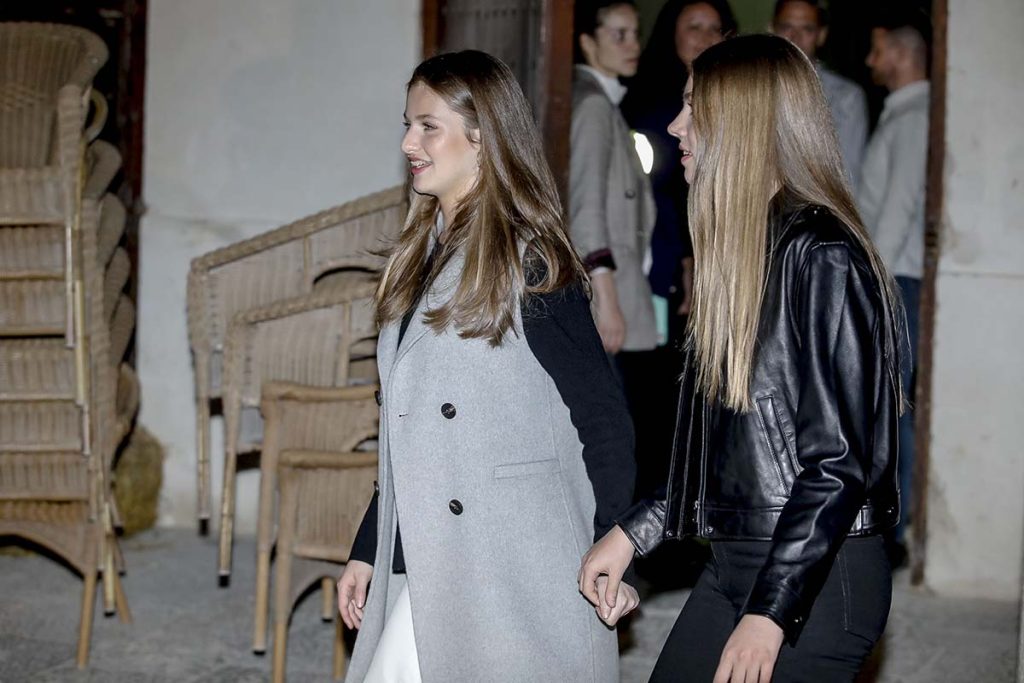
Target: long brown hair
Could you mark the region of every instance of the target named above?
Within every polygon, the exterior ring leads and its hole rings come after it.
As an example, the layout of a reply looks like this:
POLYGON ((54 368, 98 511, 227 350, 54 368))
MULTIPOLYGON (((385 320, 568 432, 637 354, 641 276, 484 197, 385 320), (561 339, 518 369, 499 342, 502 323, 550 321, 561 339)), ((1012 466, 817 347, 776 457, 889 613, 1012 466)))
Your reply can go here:
POLYGON ((416 305, 425 285, 429 285, 457 252, 465 258, 461 275, 449 301, 426 312, 425 322, 438 333, 452 325, 462 338, 484 338, 496 346, 513 328, 516 308, 526 293, 546 293, 585 278, 583 267, 569 241, 557 192, 529 106, 511 70, 500 60, 483 52, 471 50, 434 56, 417 66, 406 88, 423 83, 462 118, 467 136, 473 131, 479 136, 480 169, 476 183, 459 202, 446 228, 446 239, 429 266, 427 256, 439 206, 437 198, 424 195, 414 196, 406 223, 392 251, 376 294, 378 324, 383 325, 399 319, 416 305), (540 282, 527 284, 523 260, 524 245, 527 258, 539 261, 540 282))
MULTIPOLYGON (((821 205, 831 211, 863 249, 882 289, 883 314, 890 323, 899 307, 892 278, 887 272, 860 219, 845 178, 838 143, 827 104, 814 67, 798 48, 785 39, 764 34, 730 39, 708 49, 694 61, 692 102, 697 166, 690 193, 689 218, 695 257, 694 303, 689 332, 698 363, 698 383, 709 398, 720 398, 725 405, 737 410, 750 409, 749 383, 753 369, 761 307, 771 259, 768 237, 772 206, 783 196, 799 203, 821 205)), ((896 348, 886 350, 893 371, 896 361, 896 348)))

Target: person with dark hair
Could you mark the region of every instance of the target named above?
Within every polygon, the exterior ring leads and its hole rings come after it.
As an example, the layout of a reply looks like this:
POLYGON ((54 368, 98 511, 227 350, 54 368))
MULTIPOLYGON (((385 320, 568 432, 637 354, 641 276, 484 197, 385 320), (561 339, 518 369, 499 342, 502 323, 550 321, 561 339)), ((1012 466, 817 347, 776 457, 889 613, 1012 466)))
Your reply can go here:
POLYGON ((629 376, 632 366, 625 357, 654 349, 657 344, 657 331, 650 288, 642 266, 648 250, 655 211, 648 180, 644 173, 628 128, 617 106, 626 92, 618 79, 635 74, 640 52, 637 14, 632 2, 580 2, 575 9, 577 40, 582 62, 575 65, 573 81, 573 109, 570 146, 569 225, 571 237, 589 273, 594 292, 596 324, 607 352, 615 357, 621 373, 629 376))
MULTIPOLYGON (((924 268, 925 189, 929 130, 930 85, 928 79, 928 58, 931 33, 927 17, 916 11, 891 10, 880 17, 871 34, 871 51, 866 60, 875 82, 889 90, 879 121, 868 146, 862 168, 857 197, 859 209, 885 263, 895 276, 907 315, 907 331, 902 337, 910 363, 905 364, 903 381, 912 397, 916 370, 919 333, 920 280, 924 268)), ((893 535, 890 552, 894 565, 901 565, 906 559, 904 540, 906 526, 909 521, 915 439, 914 411, 909 409, 900 421, 900 487, 904 503, 900 524, 893 535)))
POLYGON ((712 47, 694 61, 682 110, 669 129, 679 141, 684 172, 691 185, 689 220, 697 265, 672 469, 660 494, 633 506, 583 558, 579 588, 593 603, 607 602, 635 554, 646 555, 667 540, 694 535, 709 541, 711 556, 668 637, 651 678, 653 682, 735 683, 852 682, 884 630, 891 601, 891 574, 881 535, 898 521, 896 422, 902 405, 897 334, 900 306, 894 283, 860 219, 845 178, 836 134, 814 65, 790 41, 766 34, 734 38, 712 47))
POLYGON ((414 194, 404 228, 392 248, 376 293, 376 315, 380 328, 377 358, 380 381, 379 482, 338 584, 338 606, 346 626, 360 629, 346 680, 370 683, 502 680, 615 683, 618 679, 616 632, 605 626, 636 606, 639 597, 631 586, 616 589, 616 605, 593 608, 579 595, 576 580, 580 554, 631 504, 633 476, 632 431, 628 411, 591 316, 584 269, 568 237, 558 195, 527 101, 509 68, 498 59, 476 50, 434 56, 417 66, 408 85, 402 150, 408 160, 414 194))
POLYGON ((709 46, 717 43, 737 29, 727 0, 671 0, 663 6, 656 19, 651 36, 641 56, 636 76, 627 82, 629 87, 620 107, 630 127, 645 137, 652 147, 653 156, 649 176, 656 208, 656 217, 650 240, 650 262, 647 276, 653 294, 665 303, 658 310, 660 328, 665 332, 663 345, 649 355, 649 362, 636 373, 645 378, 643 385, 627 392, 636 421, 637 496, 650 494, 667 473, 677 387, 674 381, 682 371, 682 345, 686 320, 692 303, 693 252, 687 227, 687 185, 678 162, 677 142, 667 133, 667 126, 678 114, 683 90, 693 59, 709 46))
POLYGON ((868 108, 864 91, 854 82, 832 71, 816 59, 817 50, 825 44, 828 32, 827 13, 818 0, 776 0, 772 26, 774 33, 791 41, 801 49, 816 66, 835 124, 848 180, 853 184, 858 178, 868 134, 868 108))
POLYGON ((627 399, 637 436, 637 459, 648 460, 650 420, 645 398, 659 370, 654 353, 659 340, 651 288, 645 273, 655 218, 655 207, 648 178, 643 171, 632 136, 618 106, 627 89, 618 80, 635 74, 640 52, 637 11, 631 2, 586 0, 575 5, 576 39, 579 60, 573 74, 569 193, 568 203, 570 235, 588 271, 594 294, 594 317, 605 349, 612 358, 627 399))
POLYGON ((651 245, 652 260, 648 277, 654 294, 668 301, 668 339, 670 346, 677 347, 683 336, 683 327, 691 305, 693 261, 692 247, 686 226, 686 186, 679 166, 675 141, 665 131, 678 112, 682 93, 692 62, 703 50, 735 32, 737 27, 728 0, 668 0, 659 12, 650 38, 641 56, 636 75, 629 83, 629 89, 620 106, 630 127, 647 137, 653 149, 653 163, 650 174, 657 212, 651 245))

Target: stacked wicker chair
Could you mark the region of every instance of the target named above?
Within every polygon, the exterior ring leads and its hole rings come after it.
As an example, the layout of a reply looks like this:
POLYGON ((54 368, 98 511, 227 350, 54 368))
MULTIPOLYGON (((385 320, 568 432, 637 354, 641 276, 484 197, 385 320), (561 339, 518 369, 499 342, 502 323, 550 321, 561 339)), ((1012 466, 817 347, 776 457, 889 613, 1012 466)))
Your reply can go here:
POLYGON ((111 493, 111 470, 116 449, 129 430, 138 404, 138 386, 131 369, 122 363, 134 326, 134 308, 122 291, 131 268, 125 251, 118 246, 125 226, 125 208, 106 190, 122 163, 115 148, 95 138, 106 118, 105 102, 90 89, 91 80, 106 59, 106 48, 98 37, 83 29, 60 25, 12 23, 0 25, 0 535, 18 536, 43 546, 64 559, 84 576, 77 659, 80 668, 87 662, 98 575, 102 573, 105 611, 131 620, 118 575, 121 563, 114 532, 118 520, 111 493), (90 100, 95 108, 90 127, 85 127, 90 100))
MULTIPOLYGON (((274 643, 272 665, 272 682, 284 682, 288 624, 296 599, 319 580, 323 589, 323 618, 335 622, 333 678, 340 679, 344 676, 345 660, 342 624, 335 606, 334 580, 339 573, 338 564, 346 562, 377 475, 378 406, 375 398, 376 384, 325 388, 271 381, 263 386, 262 408, 266 422, 266 435, 261 465, 263 477, 274 471, 278 502, 278 532, 274 588, 274 643)), ((257 606, 257 638, 261 638, 266 619, 266 603, 257 606)), ((261 498, 261 518, 270 505, 261 498)), ((261 560, 270 561, 269 552, 261 560)))
POLYGON ((211 512, 209 430, 212 399, 220 399, 225 421, 225 461, 220 513, 219 575, 225 585, 230 575, 235 499, 234 495, 237 455, 261 449, 264 425, 258 408, 262 383, 270 381, 286 381, 319 386, 338 386, 358 379, 375 380, 374 345, 375 330, 369 307, 352 303, 371 293, 383 260, 378 251, 399 233, 407 210, 407 192, 399 186, 343 204, 239 243, 206 254, 193 260, 188 282, 188 320, 196 383, 198 509, 201 528, 208 522, 211 512))

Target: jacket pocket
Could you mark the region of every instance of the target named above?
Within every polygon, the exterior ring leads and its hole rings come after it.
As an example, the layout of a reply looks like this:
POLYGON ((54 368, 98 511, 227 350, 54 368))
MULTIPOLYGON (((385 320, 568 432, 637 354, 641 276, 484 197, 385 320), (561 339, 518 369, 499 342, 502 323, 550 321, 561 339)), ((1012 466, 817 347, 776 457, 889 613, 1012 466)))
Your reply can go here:
POLYGON ((756 398, 757 411, 762 432, 778 473, 781 485, 788 491, 795 481, 796 471, 790 451, 772 395, 756 398))
POLYGON ((494 471, 494 479, 502 479, 517 478, 553 474, 560 471, 560 461, 556 458, 543 460, 508 464, 495 466, 494 471))

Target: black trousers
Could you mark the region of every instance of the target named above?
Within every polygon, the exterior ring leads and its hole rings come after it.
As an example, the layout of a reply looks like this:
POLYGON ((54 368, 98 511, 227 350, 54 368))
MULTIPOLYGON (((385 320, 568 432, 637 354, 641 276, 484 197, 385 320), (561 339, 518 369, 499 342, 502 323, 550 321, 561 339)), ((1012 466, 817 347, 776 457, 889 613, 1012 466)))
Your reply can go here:
MULTIPOLYGON (((852 682, 883 632, 888 616, 892 595, 891 573, 881 536, 847 539, 840 550, 826 583, 814 603, 804 628, 795 646, 783 643, 772 678, 773 683, 815 683, 852 682)), ((712 681, 725 645, 739 619, 739 612, 767 555, 769 542, 724 541, 711 543, 712 555, 685 605, 666 642, 651 678, 651 683, 680 682, 708 683, 712 681)))

